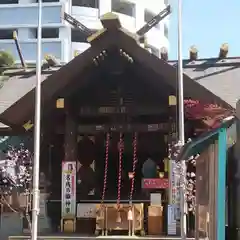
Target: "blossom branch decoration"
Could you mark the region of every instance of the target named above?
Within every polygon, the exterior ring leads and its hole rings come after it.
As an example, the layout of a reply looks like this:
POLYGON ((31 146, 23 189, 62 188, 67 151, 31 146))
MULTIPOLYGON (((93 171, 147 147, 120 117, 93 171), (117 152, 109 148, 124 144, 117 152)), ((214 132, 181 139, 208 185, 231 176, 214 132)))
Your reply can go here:
MULTIPOLYGON (((30 227, 30 219, 28 213, 28 207, 24 207, 24 208, 20 206, 20 203, 18 198, 21 193, 27 195, 30 202, 31 196, 32 174, 32 153, 23 145, 25 144, 21 144, 18 148, 13 146, 9 146, 5 154, 5 158, 0 161, 0 203, 8 208, 13 211, 21 214, 21 216, 27 218, 30 227), (16 198, 15 205, 9 203, 7 199, 8 195, 16 198)), ((26 203, 27 206, 30 204, 26 203)))
MULTIPOLYGON (((173 172, 174 170, 174 176, 179 180, 179 184, 176 185, 178 191, 180 191, 180 189, 184 189, 184 193, 185 199, 188 204, 188 212, 192 212, 195 213, 196 201, 196 161, 199 156, 199 154, 189 157, 186 161, 186 169, 183 169, 183 166, 181 161, 177 161, 177 159, 180 153, 182 145, 179 142, 178 143, 174 143, 171 145, 169 145, 169 159, 175 162, 173 172), (186 176, 185 174, 186 171, 186 176)), ((188 142, 192 141, 188 138, 188 142)))

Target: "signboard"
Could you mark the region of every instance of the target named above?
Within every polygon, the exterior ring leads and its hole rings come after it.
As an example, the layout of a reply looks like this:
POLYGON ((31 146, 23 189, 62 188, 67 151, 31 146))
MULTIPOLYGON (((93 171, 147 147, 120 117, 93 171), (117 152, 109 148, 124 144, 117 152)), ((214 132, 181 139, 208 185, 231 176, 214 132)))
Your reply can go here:
POLYGON ((62 162, 62 217, 65 218, 74 216, 75 218, 76 212, 76 162, 62 162))
POLYGON ((173 203, 173 205, 168 205, 168 225, 167 229, 168 235, 176 235, 177 224, 176 221, 176 207, 173 203))
POLYGON ((141 131, 146 132, 167 132, 169 128, 169 124, 167 123, 161 123, 157 124, 122 124, 108 125, 110 124, 104 125, 78 125, 78 131, 82 133, 86 133, 89 134, 94 133, 100 131, 104 131, 119 132, 119 131, 130 132, 136 131, 137 132, 141 131))
POLYGON ((145 189, 164 189, 169 188, 169 180, 166 178, 146 178, 142 179, 142 188, 145 189))
POLYGON ((169 169, 170 167, 169 172, 170 176, 169 179, 170 185, 169 198, 169 202, 170 204, 175 206, 176 219, 179 220, 180 218, 180 181, 180 177, 177 173, 176 175, 176 162, 172 160, 170 160, 169 169))
POLYGON ((96 204, 82 203, 78 203, 77 206, 77 218, 88 218, 86 219, 92 218, 96 218, 96 204))
POLYGON ((161 193, 150 193, 150 205, 153 206, 161 206, 162 204, 161 193))
POLYGON ((176 198, 175 193, 176 191, 175 176, 174 170, 175 166, 174 167, 175 162, 171 160, 169 162, 169 176, 170 174, 169 178, 170 184, 169 199, 170 204, 175 204, 175 200, 176 198))
POLYGON ((179 192, 180 186, 180 177, 175 173, 176 169, 176 165, 175 161, 170 161, 170 172, 169 170, 170 176, 169 180, 170 182, 170 187, 171 189, 169 199, 171 204, 179 204, 180 202, 180 190, 179 192))

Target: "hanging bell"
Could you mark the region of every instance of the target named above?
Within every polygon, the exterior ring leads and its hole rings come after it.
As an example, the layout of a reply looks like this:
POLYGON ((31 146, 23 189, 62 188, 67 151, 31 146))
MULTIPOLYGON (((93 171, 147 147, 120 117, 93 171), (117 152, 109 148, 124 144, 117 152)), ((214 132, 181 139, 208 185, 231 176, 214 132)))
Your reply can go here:
POLYGON ((117 216, 116 221, 117 223, 121 223, 121 216, 120 211, 117 211, 117 216))
POLYGON ((102 220, 104 219, 104 209, 103 206, 100 210, 100 214, 99 219, 102 220))
POLYGON ((129 209, 128 214, 128 221, 133 221, 133 214, 131 209, 129 209))

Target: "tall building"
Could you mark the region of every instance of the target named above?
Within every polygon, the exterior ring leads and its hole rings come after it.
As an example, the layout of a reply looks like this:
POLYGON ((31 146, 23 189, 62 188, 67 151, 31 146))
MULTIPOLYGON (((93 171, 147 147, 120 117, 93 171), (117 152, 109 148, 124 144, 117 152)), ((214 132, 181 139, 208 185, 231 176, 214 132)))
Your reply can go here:
MULTIPOLYGON (((76 0, 42 0, 43 4, 42 33, 42 47, 43 55, 48 54, 53 55, 63 63, 71 60, 76 55, 87 49, 89 46, 82 32, 68 24, 63 18, 63 13, 66 12, 91 29, 96 30, 102 27, 99 17, 108 12, 112 12, 117 14, 121 22, 122 26, 132 32, 135 32, 158 13, 165 8, 168 3, 168 0, 76 0)), ((4 50, 12 53, 17 62, 19 59, 12 36, 13 30, 17 30, 20 45, 24 58, 26 62, 34 62, 36 58, 37 42, 38 8, 38 0, 0 0, 0 50, 4 50)), ((166 18, 150 30, 147 34, 147 44, 152 53, 158 56, 162 47, 169 48, 168 35, 168 16, 166 18)))

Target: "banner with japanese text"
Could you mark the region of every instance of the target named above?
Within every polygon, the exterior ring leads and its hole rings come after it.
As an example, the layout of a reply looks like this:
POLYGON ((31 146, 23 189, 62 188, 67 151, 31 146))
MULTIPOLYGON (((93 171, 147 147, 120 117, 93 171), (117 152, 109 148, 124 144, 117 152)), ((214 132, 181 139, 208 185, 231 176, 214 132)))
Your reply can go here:
POLYGON ((62 218, 73 217, 75 217, 76 213, 76 162, 62 162, 62 218))

